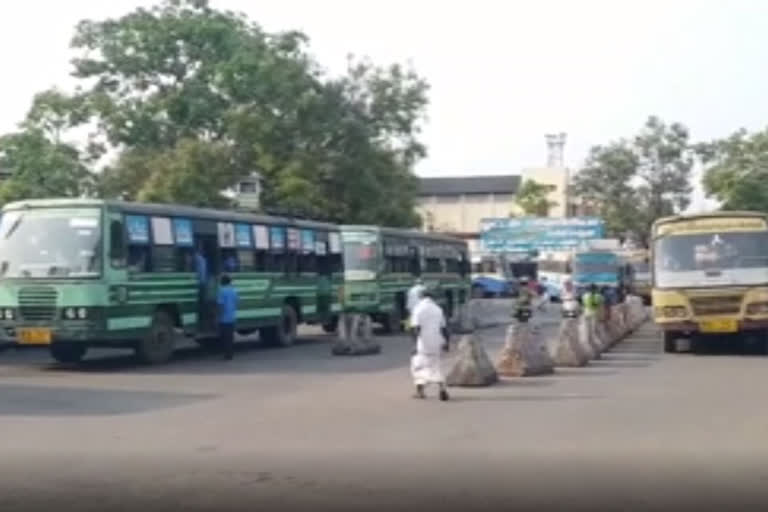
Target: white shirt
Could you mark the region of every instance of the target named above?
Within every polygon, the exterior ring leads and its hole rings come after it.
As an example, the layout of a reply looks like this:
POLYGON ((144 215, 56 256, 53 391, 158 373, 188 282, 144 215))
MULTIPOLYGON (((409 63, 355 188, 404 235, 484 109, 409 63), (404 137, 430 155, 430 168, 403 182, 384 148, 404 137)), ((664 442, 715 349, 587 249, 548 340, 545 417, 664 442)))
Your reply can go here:
POLYGON ((425 289, 424 285, 416 284, 410 288, 407 294, 407 302, 406 306, 409 312, 409 313, 413 314, 415 308, 418 304, 421 298, 421 292, 425 289))
POLYGON ((417 306, 412 315, 412 326, 420 328, 419 336, 417 342, 417 352, 419 353, 432 355, 441 353, 442 347, 445 342, 441 331, 446 325, 446 321, 442 309, 431 298, 425 297, 417 306))

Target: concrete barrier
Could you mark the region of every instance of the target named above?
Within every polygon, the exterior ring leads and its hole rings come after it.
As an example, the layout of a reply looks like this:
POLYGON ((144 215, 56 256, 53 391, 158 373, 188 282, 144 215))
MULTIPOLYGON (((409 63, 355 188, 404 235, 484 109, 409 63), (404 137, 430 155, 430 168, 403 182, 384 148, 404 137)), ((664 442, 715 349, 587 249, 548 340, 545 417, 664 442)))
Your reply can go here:
POLYGON ((554 373, 554 364, 545 343, 534 332, 528 323, 516 322, 509 326, 504 346, 496 362, 496 370, 499 375, 510 377, 520 377, 550 374, 554 373))
POLYGON ((571 367, 580 367, 586 365, 590 359, 583 347, 580 340, 579 325, 578 319, 574 318, 564 318, 561 323, 558 335, 557 344, 554 355, 554 362, 555 366, 571 367))
POLYGON ((578 321, 578 330, 579 342, 583 351, 589 360, 600 359, 600 352, 595 339, 594 327, 589 317, 581 316, 578 321))
POLYGON ((492 385, 498 381, 498 374, 483 346, 482 341, 477 333, 464 334, 457 345, 458 356, 455 360, 451 369, 447 374, 446 381, 447 385, 452 386, 475 387, 492 385))
POLYGON ((378 354, 381 350, 380 346, 373 337, 372 320, 370 316, 366 314, 358 314, 344 313, 339 316, 337 332, 337 341, 332 347, 332 355, 363 355, 378 354))

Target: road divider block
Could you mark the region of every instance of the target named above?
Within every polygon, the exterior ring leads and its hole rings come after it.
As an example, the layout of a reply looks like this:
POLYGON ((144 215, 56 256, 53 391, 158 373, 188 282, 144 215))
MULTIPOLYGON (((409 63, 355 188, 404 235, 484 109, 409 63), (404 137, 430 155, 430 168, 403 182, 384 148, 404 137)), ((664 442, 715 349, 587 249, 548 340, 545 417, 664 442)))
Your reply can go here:
POLYGON ((572 367, 580 367, 586 365, 590 359, 588 354, 585 351, 579 336, 579 321, 575 318, 564 318, 561 322, 558 334, 557 344, 554 356, 554 360, 555 366, 572 367))
POLYGON ((462 335, 457 347, 457 356, 446 378, 446 383, 450 386, 471 387, 490 386, 498 381, 498 374, 483 346, 482 341, 477 333, 462 335))
POLYGON ((501 376, 512 377, 521 377, 550 374, 554 373, 554 363, 545 344, 534 331, 529 323, 521 322, 516 322, 508 327, 505 345, 497 359, 496 366, 497 373, 501 376))
POLYGON ((601 359, 601 354, 603 349, 598 335, 597 328, 598 319, 594 316, 582 316, 580 320, 579 331, 581 343, 589 357, 590 360, 601 359))
POLYGON ((332 348, 332 355, 367 355, 378 354, 381 350, 380 344, 373 338, 372 319, 368 314, 347 313, 340 314, 337 332, 337 339, 332 348))

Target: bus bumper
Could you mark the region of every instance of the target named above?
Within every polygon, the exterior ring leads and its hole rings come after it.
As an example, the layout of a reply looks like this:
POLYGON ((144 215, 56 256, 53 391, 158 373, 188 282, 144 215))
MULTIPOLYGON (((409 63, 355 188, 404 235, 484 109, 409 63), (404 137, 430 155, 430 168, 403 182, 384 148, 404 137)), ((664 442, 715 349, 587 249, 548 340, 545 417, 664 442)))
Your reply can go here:
MULTIPOLYGON (((692 321, 681 321, 679 322, 665 322, 661 323, 657 322, 657 325, 661 330, 669 332, 676 332, 688 334, 701 333, 700 327, 698 322, 692 321)), ((738 332, 761 330, 768 329, 768 319, 744 319, 738 321, 738 332)), ((717 333, 712 333, 712 335, 717 335, 717 333)), ((703 333, 701 334, 711 334, 709 333, 703 333)))

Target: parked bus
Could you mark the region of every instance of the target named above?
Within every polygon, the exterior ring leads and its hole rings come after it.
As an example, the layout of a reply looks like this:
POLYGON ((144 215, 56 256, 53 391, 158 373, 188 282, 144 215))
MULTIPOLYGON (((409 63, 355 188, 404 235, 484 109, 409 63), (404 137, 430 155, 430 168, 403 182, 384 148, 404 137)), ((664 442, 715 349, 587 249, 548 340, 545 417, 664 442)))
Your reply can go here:
POLYGON ((337 225, 182 206, 79 199, 22 200, 5 206, 0 223, 0 326, 6 337, 20 344, 49 346, 52 357, 61 362, 78 362, 90 347, 132 347, 141 360, 152 365, 167 361, 173 353, 177 331, 183 331, 204 345, 216 340, 216 293, 220 273, 230 273, 241 297, 237 318, 239 333, 259 331, 260 337, 271 344, 292 345, 298 324, 302 322, 325 322, 341 309, 338 291, 343 280, 340 233, 337 225), (199 299, 194 248, 200 248, 208 264, 208 279, 199 299))
POLYGON ((654 320, 664 332, 665 352, 675 352, 677 339, 686 338, 695 341, 707 336, 727 337, 755 342, 765 347, 768 328, 768 215, 756 212, 714 212, 716 213, 670 217, 657 220, 652 227, 652 296, 654 320))
MULTIPOLYGON (((401 331, 403 320, 407 317, 406 306, 407 291, 414 285, 416 277, 421 277, 426 285, 437 291, 436 301, 443 307, 447 318, 452 317, 459 306, 467 302, 470 288, 468 246, 464 240, 432 233, 372 226, 343 225, 341 229, 344 260, 344 284, 342 298, 342 309, 349 312, 367 312, 389 332, 401 331)), ((328 331, 335 329, 335 321, 323 326, 328 331)))

